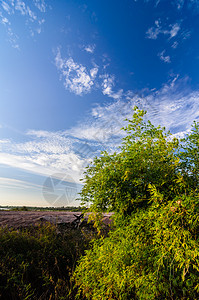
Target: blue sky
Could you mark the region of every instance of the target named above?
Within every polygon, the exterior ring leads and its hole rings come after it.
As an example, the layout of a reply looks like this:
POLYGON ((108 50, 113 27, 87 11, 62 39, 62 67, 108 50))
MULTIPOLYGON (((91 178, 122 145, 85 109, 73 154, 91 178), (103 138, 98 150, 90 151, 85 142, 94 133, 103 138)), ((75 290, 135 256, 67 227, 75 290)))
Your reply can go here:
POLYGON ((80 179, 87 164, 103 150, 114 151, 124 134, 119 130, 124 124, 124 119, 131 117, 134 104, 147 110, 149 119, 156 125, 166 126, 173 134, 182 137, 188 132, 194 120, 199 119, 199 2, 192 0, 155 1, 127 0, 122 1, 102 0, 74 1, 70 0, 60 1, 34 0, 30 1, 8 0, 0 2, 0 150, 0 205, 57 206, 76 205, 75 196, 81 188, 80 179))

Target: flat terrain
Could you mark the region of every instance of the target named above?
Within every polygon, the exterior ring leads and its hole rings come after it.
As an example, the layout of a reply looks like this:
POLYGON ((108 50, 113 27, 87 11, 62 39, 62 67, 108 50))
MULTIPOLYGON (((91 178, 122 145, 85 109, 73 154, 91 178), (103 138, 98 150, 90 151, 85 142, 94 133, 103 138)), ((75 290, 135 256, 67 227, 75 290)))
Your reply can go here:
MULTIPOLYGON (((71 225, 77 220, 76 216, 80 216, 82 212, 73 212, 51 211, 8 211, 4 210, 6 211, 0 211, 0 226, 5 226, 18 228, 21 227, 27 227, 32 225, 34 226, 40 223, 47 222, 49 222, 55 224, 65 224, 70 226, 71 225)), ((111 223, 110 218, 111 214, 113 213, 104 213, 103 216, 104 214, 103 222, 107 225, 111 223)), ((85 218, 85 221, 88 217, 88 214, 85 218)))

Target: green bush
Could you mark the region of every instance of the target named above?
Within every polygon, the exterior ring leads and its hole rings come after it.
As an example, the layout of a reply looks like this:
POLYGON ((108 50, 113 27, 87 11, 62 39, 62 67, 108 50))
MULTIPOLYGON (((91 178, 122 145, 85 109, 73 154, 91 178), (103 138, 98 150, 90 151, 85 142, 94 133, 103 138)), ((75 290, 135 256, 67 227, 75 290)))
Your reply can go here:
POLYGON ((89 299, 119 299, 123 300, 128 299, 199 299, 199 208, 199 196, 184 196, 168 202, 165 204, 160 204, 157 198, 147 210, 139 210, 133 214, 128 225, 120 226, 110 233, 109 237, 95 241, 93 245, 92 249, 86 251, 86 256, 82 257, 76 271, 75 278, 81 292, 89 299))
POLYGON ((178 170, 177 166, 179 161, 175 154, 179 146, 179 141, 175 138, 171 138, 171 134, 166 132, 164 128, 158 127, 154 127, 149 120, 146 124, 143 120, 145 112, 136 110, 132 120, 128 120, 129 124, 124 130, 127 132, 127 136, 124 140, 119 152, 110 155, 105 151, 101 157, 95 159, 91 165, 87 168, 84 181, 85 183, 81 193, 82 204, 91 203, 91 211, 114 211, 124 215, 129 215, 138 207, 142 207, 148 205, 149 192, 148 185, 153 184, 164 195, 165 199, 171 199, 177 193, 176 189, 181 188, 175 183, 179 178, 178 170))
POLYGON ((132 120, 128 120, 128 125, 125 129, 127 136, 118 152, 111 155, 105 152, 101 157, 95 159, 85 172, 85 184, 81 194, 82 204, 91 203, 91 210, 96 212, 105 211, 114 211, 113 225, 108 237, 103 237, 92 242, 92 246, 80 260, 75 272, 74 277, 79 290, 79 295, 83 295, 88 299, 119 299, 123 300, 132 299, 199 299, 199 198, 198 194, 199 180, 198 168, 199 164, 199 123, 194 123, 192 130, 183 140, 179 140, 167 133, 164 128, 153 126, 150 121, 144 122, 145 112, 136 108, 132 120))

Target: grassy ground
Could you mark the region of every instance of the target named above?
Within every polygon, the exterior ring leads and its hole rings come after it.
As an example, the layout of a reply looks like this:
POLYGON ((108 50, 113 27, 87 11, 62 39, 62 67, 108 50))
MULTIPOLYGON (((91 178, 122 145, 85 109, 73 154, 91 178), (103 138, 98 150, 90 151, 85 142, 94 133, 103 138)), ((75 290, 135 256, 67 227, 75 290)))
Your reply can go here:
POLYGON ((75 299, 76 292, 71 277, 74 271, 78 258, 83 254, 85 249, 88 248, 90 235, 85 236, 80 229, 62 229, 50 224, 46 224, 35 227, 31 227, 27 229, 17 229, 0 228, 0 299, 11 300, 19 299, 23 300, 30 299, 44 300, 49 299, 75 299))

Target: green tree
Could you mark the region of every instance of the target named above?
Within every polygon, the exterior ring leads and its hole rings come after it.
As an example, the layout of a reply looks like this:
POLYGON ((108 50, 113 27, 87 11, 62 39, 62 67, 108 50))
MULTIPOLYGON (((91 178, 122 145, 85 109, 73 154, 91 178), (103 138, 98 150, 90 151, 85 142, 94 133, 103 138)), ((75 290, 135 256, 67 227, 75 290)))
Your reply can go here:
POLYGON ((179 160, 176 158, 175 153, 180 145, 176 138, 171 138, 170 133, 165 132, 165 128, 156 127, 149 121, 145 123, 143 119, 146 113, 142 110, 135 109, 132 120, 128 120, 128 126, 124 129, 127 135, 124 139, 119 152, 109 155, 106 151, 100 158, 95 158, 92 164, 87 168, 84 182, 85 184, 81 193, 82 204, 91 203, 91 211, 105 211, 105 210, 118 212, 125 215, 130 215, 136 208, 148 205, 149 194, 148 185, 150 184, 155 185, 159 192, 163 193, 165 200, 170 199, 179 191, 176 188, 176 182, 179 176, 177 166, 179 160))
POLYGON ((118 152, 110 155, 105 151, 101 157, 95 159, 87 169, 85 176, 85 184, 81 194, 83 203, 91 203, 91 210, 97 212, 108 210, 114 212, 114 226, 107 237, 102 237, 93 241, 91 247, 81 259, 75 273, 74 277, 79 288, 79 295, 84 296, 88 299, 119 299, 123 300, 134 299, 199 299, 199 197, 197 192, 198 184, 198 171, 199 139, 198 124, 194 123, 191 133, 181 143, 163 128, 153 126, 150 121, 144 122, 145 112, 136 108, 132 120, 128 120, 128 125, 124 129, 127 134, 118 152))

